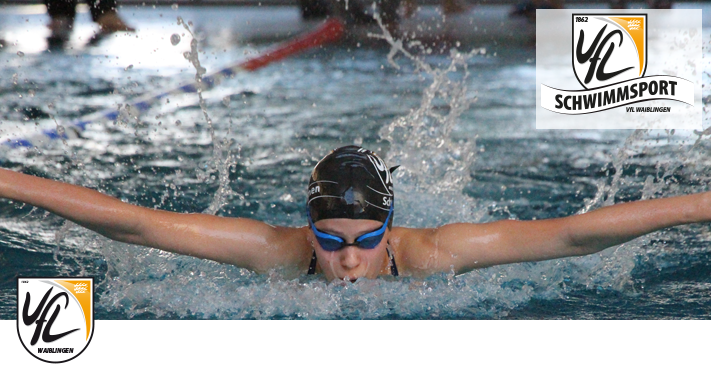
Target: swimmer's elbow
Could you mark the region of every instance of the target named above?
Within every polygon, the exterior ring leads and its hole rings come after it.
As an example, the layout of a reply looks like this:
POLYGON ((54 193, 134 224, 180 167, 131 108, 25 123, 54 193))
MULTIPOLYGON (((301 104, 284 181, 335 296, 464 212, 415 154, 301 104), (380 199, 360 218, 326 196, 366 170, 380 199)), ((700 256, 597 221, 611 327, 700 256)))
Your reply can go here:
POLYGON ((120 242, 130 244, 146 246, 150 246, 145 236, 138 230, 112 229, 91 229, 99 234, 109 239, 120 242))
POLYGON ((141 207, 133 206, 137 208, 129 212, 127 210, 125 214, 111 224, 104 225, 94 230, 98 233, 110 239, 125 243, 151 247, 155 247, 156 227, 159 226, 155 214, 162 212, 141 207))
POLYGON ((596 253, 608 247, 606 246, 600 246, 601 242, 590 235, 586 234, 581 234, 576 232, 568 226, 564 226, 559 234, 560 249, 558 251, 560 255, 555 257, 571 257, 582 256, 596 253))

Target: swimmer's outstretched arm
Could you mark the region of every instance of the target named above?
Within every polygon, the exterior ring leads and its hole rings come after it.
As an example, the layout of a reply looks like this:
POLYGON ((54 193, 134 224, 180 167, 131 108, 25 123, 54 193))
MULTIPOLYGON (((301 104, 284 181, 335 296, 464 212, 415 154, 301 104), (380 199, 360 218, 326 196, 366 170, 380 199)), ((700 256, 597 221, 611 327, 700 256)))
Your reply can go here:
POLYGON ((408 247, 404 252, 416 254, 410 260, 413 269, 427 269, 431 271, 452 271, 462 273, 478 268, 510 263, 545 260, 591 254, 661 229, 679 225, 711 221, 711 192, 698 194, 618 204, 583 214, 563 218, 529 221, 506 220, 483 224, 470 224, 462 223, 446 225, 436 229, 408 230, 402 234, 402 245, 419 246, 420 250, 408 247))
POLYGON ((14 200, 45 209, 114 240, 232 264, 257 271, 265 271, 275 267, 293 265, 305 269, 309 258, 302 255, 309 252, 311 248, 306 240, 305 228, 274 227, 252 219, 228 218, 204 214, 186 214, 158 210, 132 205, 90 189, 60 182, 0 169, 0 197, 14 200))

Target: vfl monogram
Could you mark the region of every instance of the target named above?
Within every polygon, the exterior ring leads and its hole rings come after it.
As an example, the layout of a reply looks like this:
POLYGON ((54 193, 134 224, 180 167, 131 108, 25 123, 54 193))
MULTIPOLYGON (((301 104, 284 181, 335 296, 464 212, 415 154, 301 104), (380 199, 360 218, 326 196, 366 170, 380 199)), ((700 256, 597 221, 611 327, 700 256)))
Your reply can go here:
POLYGON ((92 278, 58 278, 18 278, 17 313, 17 332, 23 346, 34 357, 42 361, 52 363, 63 363, 75 358, 85 350, 93 336, 94 326, 93 303, 94 284, 92 278))
POLYGON ((589 84, 592 78, 594 72, 598 81, 606 81, 634 67, 631 66, 611 73, 606 73, 604 69, 606 64, 613 53, 615 48, 614 42, 611 42, 609 47, 601 61, 599 67, 595 70, 600 57, 601 52, 606 43, 614 36, 619 36, 619 46, 623 41, 623 36, 621 30, 616 30, 611 32, 603 39, 601 44, 598 44, 608 25, 604 25, 587 51, 583 52, 583 45, 585 36, 583 30, 580 30, 580 34, 575 53, 576 59, 578 63, 582 64, 589 60, 590 64, 584 83, 589 84))
POLYGON ((576 77, 582 86, 586 89, 592 89, 642 77, 646 71, 647 51, 646 43, 647 39, 647 14, 573 14, 573 66, 576 77))
POLYGON ((46 293, 32 315, 28 314, 31 297, 29 292, 26 293, 26 299, 23 307, 22 316, 23 322, 26 326, 30 326, 33 322, 37 325, 30 343, 31 346, 36 345, 42 332, 42 341, 46 343, 53 342, 80 329, 78 328, 55 335, 50 334, 50 330, 58 315, 61 307, 57 305, 49 321, 45 320, 49 310, 60 297, 64 297, 65 301, 64 309, 66 309, 69 303, 69 298, 66 292, 62 292, 54 296, 49 302, 45 308, 45 304, 54 287, 51 287, 46 293), (44 322, 47 322, 47 326, 42 330, 44 322), (41 311, 41 317, 37 319, 40 314, 41 311))

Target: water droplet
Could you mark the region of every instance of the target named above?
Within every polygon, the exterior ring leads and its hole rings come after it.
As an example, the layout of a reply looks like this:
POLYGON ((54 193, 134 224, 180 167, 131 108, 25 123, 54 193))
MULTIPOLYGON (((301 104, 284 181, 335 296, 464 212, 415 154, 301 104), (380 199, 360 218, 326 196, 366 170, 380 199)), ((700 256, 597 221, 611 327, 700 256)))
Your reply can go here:
POLYGON ((222 100, 223 105, 227 107, 229 107, 230 103, 230 96, 225 96, 222 100))
POLYGON ((21 51, 18 51, 17 54, 19 57, 23 57, 24 55, 25 54, 21 51))
POLYGON ((181 126, 182 122, 180 120, 176 120, 175 123, 176 126, 181 126))
POLYGON ((181 37, 176 33, 177 34, 172 34, 170 38, 171 44, 174 46, 180 43, 181 37))
POLYGON ((177 10, 179 7, 177 3, 173 3, 175 4, 172 4, 171 8, 173 9, 171 10, 177 10))

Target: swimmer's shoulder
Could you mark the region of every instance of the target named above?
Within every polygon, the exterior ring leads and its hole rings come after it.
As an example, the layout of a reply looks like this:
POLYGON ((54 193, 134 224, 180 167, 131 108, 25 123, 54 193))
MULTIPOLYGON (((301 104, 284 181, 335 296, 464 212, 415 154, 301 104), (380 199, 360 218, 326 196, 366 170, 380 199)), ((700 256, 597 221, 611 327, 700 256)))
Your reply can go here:
POLYGON ((276 234, 274 238, 274 251, 281 254, 280 259, 283 265, 299 268, 308 268, 310 262, 312 257, 313 249, 308 240, 308 226, 298 227, 287 227, 275 226, 276 234))
POLYGON ((492 246, 486 244, 492 241, 492 235, 501 230, 488 224, 470 223, 454 223, 436 228, 415 228, 393 227, 390 242, 396 262, 404 275, 410 275, 420 277, 425 277, 434 273, 455 271, 459 273, 464 269, 474 268, 480 258, 491 250, 492 246), (480 239, 486 236, 486 240, 480 239))
POLYGON ((233 236, 231 251, 235 261, 228 261, 235 265, 240 266, 262 273, 266 272, 272 269, 307 269, 312 256, 313 250, 308 240, 308 227, 294 227, 276 226, 254 220, 238 218, 230 221, 233 225, 229 236, 233 236))
POLYGON ((430 274, 436 262, 434 255, 436 254, 436 229, 430 228, 417 228, 393 227, 390 239, 390 243, 396 263, 401 274, 405 276, 426 276, 430 274))

